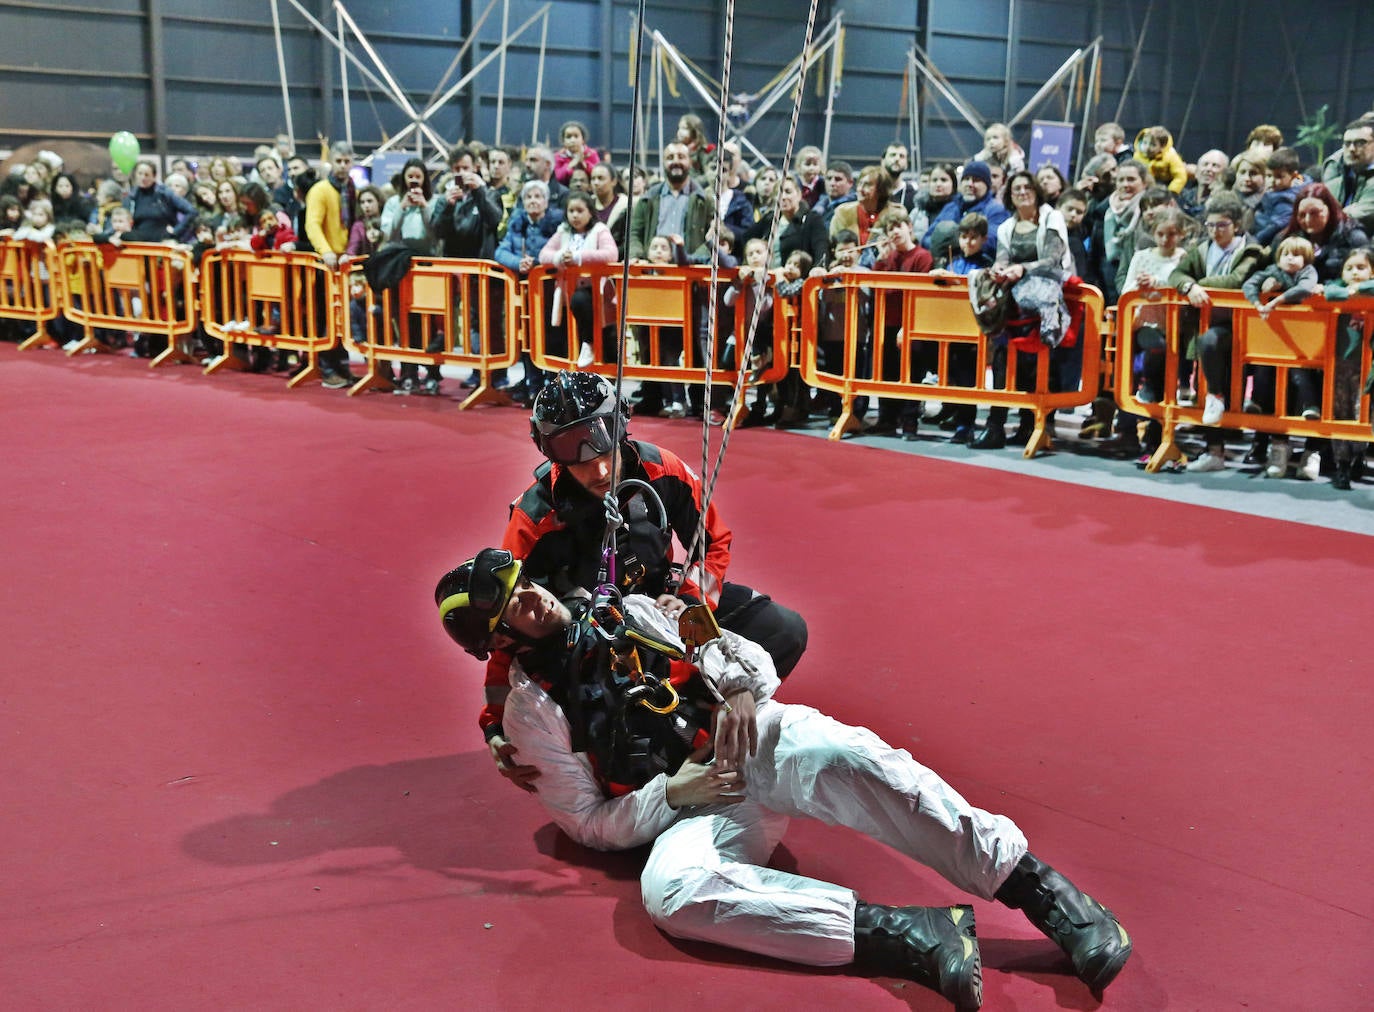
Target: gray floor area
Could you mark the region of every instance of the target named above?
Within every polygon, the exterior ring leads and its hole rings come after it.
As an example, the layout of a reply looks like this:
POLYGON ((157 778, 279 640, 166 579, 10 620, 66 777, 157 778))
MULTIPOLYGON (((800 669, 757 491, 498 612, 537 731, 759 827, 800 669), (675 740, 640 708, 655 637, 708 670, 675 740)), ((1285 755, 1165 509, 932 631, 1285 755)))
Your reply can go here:
MULTIPOLYGON (((915 442, 889 436, 848 436, 844 441, 901 453, 909 453, 1087 486, 1161 498, 1174 501, 1374 536, 1374 458, 1364 479, 1355 482, 1351 491, 1334 490, 1327 475, 1316 481, 1264 479, 1261 468, 1241 464, 1250 442, 1228 444, 1226 471, 1206 474, 1166 473, 1147 474, 1130 461, 1108 459, 1095 450, 1095 442, 1076 439, 1081 417, 1071 414, 1058 422, 1054 450, 1026 461, 1019 446, 998 450, 974 450, 949 443, 949 434, 929 424, 922 425, 915 442)), ((830 426, 814 419, 806 428, 794 430, 798 435, 825 438, 830 426)), ((1179 444, 1190 457, 1202 451, 1202 441, 1184 430, 1179 444)), ((1009 432, 1014 428, 1016 415, 1013 411, 1009 432)))

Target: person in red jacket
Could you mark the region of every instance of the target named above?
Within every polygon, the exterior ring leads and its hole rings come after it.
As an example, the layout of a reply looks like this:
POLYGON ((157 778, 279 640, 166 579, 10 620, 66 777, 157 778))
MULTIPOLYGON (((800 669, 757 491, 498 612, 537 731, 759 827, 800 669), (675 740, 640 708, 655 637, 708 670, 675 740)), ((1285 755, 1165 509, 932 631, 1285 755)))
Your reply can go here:
MULTIPOLYGON (((891 382, 900 380, 900 366, 904 345, 911 362, 910 378, 918 382, 937 367, 938 345, 933 342, 912 340, 902 333, 902 292, 893 290, 886 293, 881 352, 882 379, 891 382)), ((886 238, 873 270, 914 273, 927 273, 933 268, 933 256, 916 240, 909 215, 902 206, 890 204, 880 215, 874 226, 886 238)), ((880 396, 877 422, 868 431, 874 434, 893 435, 900 423, 906 441, 916 440, 921 410, 920 402, 880 396)))
MULTIPOLYGON (((628 406, 603 376, 563 370, 546 385, 535 402, 531 422, 532 438, 548 460, 535 470, 535 482, 512 503, 502 547, 521 559, 527 576, 560 597, 595 588, 601 582, 602 546, 606 530, 606 496, 622 491, 622 481, 635 480, 620 508, 625 522, 617 539, 616 582, 621 590, 652 596, 664 614, 673 619, 690 604, 704 602, 712 608, 720 626, 756 642, 771 655, 780 679, 792 671, 807 646, 807 625, 800 615, 753 589, 726 581, 732 535, 713 504, 707 506, 702 561, 683 573, 672 565, 672 535, 684 546, 689 546, 701 521, 702 481, 680 458, 658 445, 627 439, 628 406), (616 475, 611 473, 615 439, 620 438, 616 475)), ((514 747, 506 739, 501 723, 509 682, 510 653, 494 650, 487 668, 484 705, 478 721, 500 772, 528 791, 536 771, 513 761, 514 747)))

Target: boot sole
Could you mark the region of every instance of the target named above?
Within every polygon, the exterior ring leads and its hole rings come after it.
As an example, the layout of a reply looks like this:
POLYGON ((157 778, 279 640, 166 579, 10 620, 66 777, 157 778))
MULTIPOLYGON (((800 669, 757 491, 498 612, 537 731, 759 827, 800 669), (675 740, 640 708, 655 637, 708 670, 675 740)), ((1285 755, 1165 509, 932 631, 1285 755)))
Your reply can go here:
POLYGON ((948 908, 948 914, 963 947, 962 963, 945 981, 945 986, 941 988, 941 993, 961 1010, 978 1010, 982 1004, 982 989, 981 956, 977 941, 973 907, 969 905, 961 905, 948 908))

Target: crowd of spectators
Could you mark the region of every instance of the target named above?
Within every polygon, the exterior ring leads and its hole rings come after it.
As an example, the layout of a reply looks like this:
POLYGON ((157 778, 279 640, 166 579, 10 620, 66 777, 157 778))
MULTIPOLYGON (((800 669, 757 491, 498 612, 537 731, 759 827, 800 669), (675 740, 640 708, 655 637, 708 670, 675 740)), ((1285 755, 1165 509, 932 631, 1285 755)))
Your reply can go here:
MULTIPOLYGON (((697 116, 684 116, 655 173, 615 165, 579 121, 562 124, 556 148, 459 144, 439 171, 414 158, 392 180, 360 177, 349 145, 337 143, 319 164, 292 151, 283 138, 257 149, 250 165, 233 158, 172 159, 164 175, 153 160, 139 161, 130 176, 79 182, 46 152, 0 183, 0 235, 44 241, 80 236, 117 245, 128 240, 316 252, 329 268, 396 243, 419 255, 491 259, 524 276, 541 263, 556 268, 616 261, 743 265, 735 291, 750 299, 790 297, 805 276, 844 270, 940 271, 968 275, 980 284, 978 321, 993 344, 997 376, 1025 369, 1024 355, 1007 352, 1007 315, 1029 316, 1054 356, 1053 383, 1076 384, 1083 364, 1058 347, 1069 322, 1062 288, 1072 277, 1101 288, 1109 305, 1136 288, 1173 289, 1201 309, 1211 289, 1242 289, 1264 312, 1326 286, 1364 292, 1374 218, 1374 118, 1373 114, 1346 124, 1340 151, 1309 165, 1274 126, 1257 126, 1234 155, 1212 148, 1189 162, 1164 125, 1145 126, 1130 143, 1120 124, 1102 123, 1094 135, 1094 154, 1070 180, 1054 165, 1032 165, 1005 125, 988 126, 982 150, 964 164, 936 163, 913 170, 904 144, 891 143, 866 166, 826 158, 815 146, 797 149, 789 172, 751 167, 733 142, 716 151, 697 116)), ((1217 311, 1180 366, 1180 398, 1194 396, 1196 373, 1206 377, 1207 450, 1188 470, 1221 470, 1230 433, 1216 425, 1228 408, 1230 320, 1217 311)), ((911 403, 882 402, 874 419, 859 402, 860 434, 914 437, 927 418, 972 449, 996 449, 1028 438, 1026 418, 1011 437, 1003 429, 1005 411, 992 410, 981 433, 969 405, 932 414, 911 403)), ((1313 439, 1295 456, 1285 442, 1258 436, 1246 457, 1274 476, 1316 477, 1326 466, 1344 488, 1364 458, 1313 439)), ((1080 432, 1116 456, 1149 458, 1160 428, 1122 413, 1104 395, 1080 432)), ((802 425, 813 410, 836 416, 836 399, 810 393, 791 376, 781 390, 762 391, 747 424, 802 425)), ((582 342, 572 355, 589 365, 592 306, 608 292, 591 290, 585 279, 558 278, 549 325, 565 337, 570 315, 582 342)), ((1160 321, 1144 311, 1127 325, 1136 337, 1138 400, 1160 397, 1160 321)), ((675 418, 719 409, 699 392, 645 383, 636 410, 675 418)), ((1259 369, 1247 380, 1245 411, 1275 411, 1275 371, 1259 369)), ((1317 411, 1321 377, 1291 370, 1297 413, 1317 411)), ((321 359, 324 384, 343 388, 353 379, 342 349, 321 359)), ((898 341, 883 341, 883 361, 869 352, 860 367, 894 376, 898 341)), ((705 312, 659 348, 674 357, 689 337, 702 338, 705 312)), ((914 340, 906 351, 919 375, 934 366, 933 348, 914 340)), ((539 372, 527 361, 516 398, 528 401, 539 390, 539 372)), ((414 368, 393 379, 402 390, 422 389, 414 368)), ((950 370, 973 385, 972 364, 958 355, 950 370)), ((725 361, 739 335, 722 334, 725 361)), ((437 367, 422 388, 438 391, 437 367)), ((484 340, 473 320, 472 347, 484 340)), ((291 367, 282 357, 260 367, 291 367)))

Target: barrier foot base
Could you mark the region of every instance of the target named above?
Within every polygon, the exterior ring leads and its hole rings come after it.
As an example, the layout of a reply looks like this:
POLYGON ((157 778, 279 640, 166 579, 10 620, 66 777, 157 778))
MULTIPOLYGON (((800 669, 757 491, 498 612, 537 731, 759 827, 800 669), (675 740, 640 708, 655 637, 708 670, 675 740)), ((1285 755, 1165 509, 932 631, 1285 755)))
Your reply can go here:
POLYGON ((210 375, 222 370, 237 371, 247 371, 247 365, 244 361, 230 351, 227 344, 223 353, 206 361, 203 372, 204 375, 210 375))
POLYGON ((109 354, 113 353, 113 349, 93 336, 81 338, 74 347, 64 352, 68 358, 89 352, 94 353, 104 353, 109 354))
POLYGON ((480 404, 493 404, 499 406, 512 406, 515 402, 505 390, 498 390, 488 385, 484 378, 480 385, 459 403, 459 410, 467 410, 480 404))
POLYGON ((42 347, 48 343, 51 339, 41 324, 38 331, 22 342, 18 346, 19 350, 27 351, 42 347))
POLYGON ((374 390, 380 393, 392 393, 396 388, 395 384, 386 376, 379 373, 374 369, 370 369, 367 373, 347 390, 347 396, 352 397, 370 390, 374 390))
POLYGON ((1048 431, 1047 418, 1037 412, 1035 426, 1023 451, 1023 459, 1031 459, 1041 452, 1047 452, 1053 449, 1053 441, 1048 431))
POLYGON ((862 432, 862 421, 853 415, 851 408, 845 407, 829 433, 828 440, 837 441, 847 434, 862 432))
POLYGON ((157 368, 169 361, 176 363, 196 364, 196 360, 183 345, 180 339, 173 338, 169 340, 168 347, 149 362, 149 369, 157 368))
POLYGON ((1185 466, 1189 459, 1184 455, 1175 442, 1170 439, 1165 439, 1160 446, 1151 456, 1145 467, 1146 473, 1156 473, 1167 464, 1176 461, 1185 466))
POLYGON ((290 378, 287 382, 288 388, 294 388, 300 385, 314 383, 319 381, 321 374, 316 362, 312 358, 308 365, 290 378))

